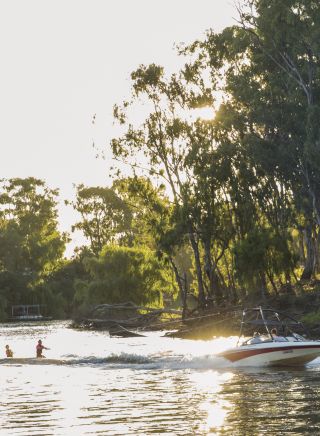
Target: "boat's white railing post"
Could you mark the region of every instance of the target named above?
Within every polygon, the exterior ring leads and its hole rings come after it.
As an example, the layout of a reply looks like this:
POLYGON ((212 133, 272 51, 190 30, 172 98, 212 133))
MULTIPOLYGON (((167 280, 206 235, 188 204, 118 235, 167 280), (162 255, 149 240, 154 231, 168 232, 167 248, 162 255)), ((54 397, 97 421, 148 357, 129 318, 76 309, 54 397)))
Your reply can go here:
POLYGON ((261 305, 259 308, 261 317, 264 323, 264 325, 266 329, 267 333, 268 333, 272 340, 273 342, 273 337, 270 331, 269 330, 268 325, 266 321, 264 316, 263 309, 262 310, 261 305))
POLYGON ((240 330, 236 346, 238 346, 242 332, 243 324, 243 322, 245 314, 245 310, 243 310, 242 315, 241 323, 240 326, 240 330))

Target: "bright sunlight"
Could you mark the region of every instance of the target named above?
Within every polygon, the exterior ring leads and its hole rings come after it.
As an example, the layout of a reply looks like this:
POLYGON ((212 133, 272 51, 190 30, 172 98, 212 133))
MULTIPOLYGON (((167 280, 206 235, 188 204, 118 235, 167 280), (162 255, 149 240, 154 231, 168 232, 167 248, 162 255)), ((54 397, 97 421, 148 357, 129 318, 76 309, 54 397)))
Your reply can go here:
POLYGON ((197 119, 199 118, 203 120, 208 120, 208 121, 213 119, 215 111, 213 107, 205 106, 206 107, 202 107, 194 109, 192 113, 192 117, 195 119, 197 119))

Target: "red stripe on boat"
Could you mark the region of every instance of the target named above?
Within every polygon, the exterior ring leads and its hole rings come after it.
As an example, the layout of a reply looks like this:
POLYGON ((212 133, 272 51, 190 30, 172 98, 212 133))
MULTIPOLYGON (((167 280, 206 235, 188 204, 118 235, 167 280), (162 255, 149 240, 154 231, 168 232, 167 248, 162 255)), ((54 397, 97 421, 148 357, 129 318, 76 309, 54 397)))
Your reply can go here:
POLYGON ((281 347, 267 348, 269 349, 259 349, 249 350, 225 352, 221 353, 220 356, 225 358, 233 362, 253 356, 272 352, 277 351, 286 351, 304 349, 320 349, 320 345, 308 345, 304 346, 281 347))

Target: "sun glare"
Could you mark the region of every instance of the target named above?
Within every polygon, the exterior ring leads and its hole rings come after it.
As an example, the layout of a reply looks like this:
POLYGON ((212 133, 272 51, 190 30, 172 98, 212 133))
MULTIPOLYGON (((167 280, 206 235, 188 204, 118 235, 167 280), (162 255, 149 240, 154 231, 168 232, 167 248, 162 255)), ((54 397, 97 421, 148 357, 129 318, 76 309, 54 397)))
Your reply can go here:
POLYGON ((212 120, 214 117, 214 108, 212 107, 207 106, 205 107, 197 108, 193 110, 193 117, 196 119, 201 118, 199 119, 206 120, 212 120))

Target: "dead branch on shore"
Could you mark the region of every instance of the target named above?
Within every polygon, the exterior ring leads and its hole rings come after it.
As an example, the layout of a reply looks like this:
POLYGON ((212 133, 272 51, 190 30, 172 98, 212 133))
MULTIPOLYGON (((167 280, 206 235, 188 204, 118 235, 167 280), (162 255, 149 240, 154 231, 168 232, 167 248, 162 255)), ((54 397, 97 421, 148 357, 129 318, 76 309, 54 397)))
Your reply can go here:
POLYGON ((183 311, 171 309, 160 309, 141 306, 137 306, 131 302, 126 303, 116 304, 103 304, 95 306, 91 309, 88 317, 77 320, 74 321, 72 327, 76 328, 95 329, 111 329, 119 325, 127 329, 149 327, 151 330, 153 324, 161 324, 161 319, 163 316, 178 317, 180 322, 183 311))

